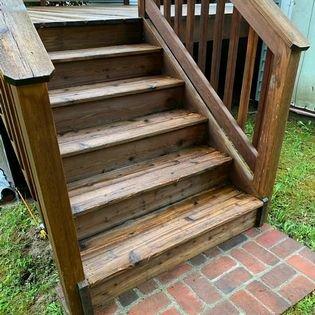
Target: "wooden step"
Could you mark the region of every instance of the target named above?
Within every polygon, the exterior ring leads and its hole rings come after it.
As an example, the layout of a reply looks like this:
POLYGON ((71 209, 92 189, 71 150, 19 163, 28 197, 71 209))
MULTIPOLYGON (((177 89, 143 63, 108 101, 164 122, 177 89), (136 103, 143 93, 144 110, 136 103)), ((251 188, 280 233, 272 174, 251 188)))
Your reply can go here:
POLYGON ((180 106, 184 92, 184 83, 180 80, 166 76, 148 76, 95 84, 55 90, 50 91, 50 101, 53 109, 56 126, 58 132, 66 132, 72 130, 76 130, 119 120, 125 120, 178 107, 180 106))
POLYGON ((159 53, 162 51, 161 47, 153 46, 146 43, 141 43, 143 44, 123 45, 111 46, 105 47, 89 48, 74 50, 58 51, 50 52, 49 55, 51 59, 54 64, 61 63, 76 61, 90 60, 94 59, 109 58, 125 56, 138 55, 149 53, 159 53))
POLYGON ((50 53, 53 59, 58 61, 54 64, 55 72, 53 77, 50 81, 48 85, 50 89, 56 89, 83 85, 134 77, 149 75, 156 75, 161 73, 162 63, 162 50, 157 47, 146 44, 130 45, 92 48, 81 50, 70 50, 50 53))
POLYGON ((109 21, 94 21, 67 24, 61 23, 52 26, 46 25, 42 25, 37 30, 48 52, 55 51, 100 47, 117 45, 141 43, 143 38, 142 19, 125 19, 127 20, 109 21))
POLYGON ((68 182, 76 180, 84 177, 91 176, 147 159, 173 152, 193 145, 206 143, 206 118, 196 113, 191 113, 184 110, 174 110, 140 117, 132 120, 118 122, 96 127, 85 129, 75 132, 66 133, 58 138, 60 150, 63 160, 65 172, 68 182))
POLYGON ((231 158, 211 148, 205 147, 194 147, 135 164, 103 174, 74 182, 69 185, 69 195, 76 223, 79 239, 87 237, 126 221, 158 209, 226 181, 231 162, 231 158))
POLYGON ((112 298, 150 278, 173 267, 178 264, 242 232, 255 225, 258 208, 262 207, 263 203, 258 199, 243 193, 230 185, 208 190, 170 206, 127 223, 112 230, 85 240, 81 242, 83 266, 90 287, 93 304, 96 309, 109 302, 112 298))

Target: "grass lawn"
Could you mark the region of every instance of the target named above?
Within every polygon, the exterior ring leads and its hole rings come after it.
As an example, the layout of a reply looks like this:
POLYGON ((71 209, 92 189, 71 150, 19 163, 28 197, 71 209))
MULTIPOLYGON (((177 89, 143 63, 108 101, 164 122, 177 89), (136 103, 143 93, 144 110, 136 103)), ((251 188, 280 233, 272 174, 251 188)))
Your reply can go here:
MULTIPOLYGON (((55 290, 58 280, 54 265, 50 253, 49 243, 38 238, 35 228, 24 207, 20 203, 16 205, 0 209, 0 314, 26 315, 31 314, 62 314, 62 308, 56 300, 55 290)), ((315 132, 314 121, 295 115, 291 115, 288 123, 285 141, 282 152, 280 164, 269 216, 269 221, 272 225, 288 234, 295 239, 315 250, 315 161, 315 132)), ((315 310, 315 297, 312 295, 307 297, 286 313, 287 315, 300 314, 311 315, 315 310)), ((250 123, 247 130, 251 129, 250 123)))

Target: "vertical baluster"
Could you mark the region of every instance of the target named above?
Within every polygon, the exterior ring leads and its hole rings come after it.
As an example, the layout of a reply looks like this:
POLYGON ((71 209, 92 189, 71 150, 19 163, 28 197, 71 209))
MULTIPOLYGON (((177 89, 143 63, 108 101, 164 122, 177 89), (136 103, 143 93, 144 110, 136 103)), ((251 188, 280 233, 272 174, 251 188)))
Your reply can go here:
POLYGON ((237 59, 238 48, 240 32, 240 26, 242 17, 236 8, 234 6, 233 11, 230 36, 228 57, 227 66, 226 76, 225 80, 224 99, 224 103, 228 109, 231 109, 232 103, 235 74, 235 71, 237 59))
POLYGON ((164 16, 168 22, 169 24, 171 20, 171 0, 164 0, 163 3, 164 16))
POLYGON ((213 46, 211 66, 210 82, 213 87, 216 91, 218 90, 219 78, 221 58, 222 45, 223 33, 224 24, 225 4, 226 0, 218 0, 217 3, 216 15, 215 20, 214 31, 213 42, 213 46))
POLYGON ((160 9, 161 4, 161 0, 155 0, 155 2, 158 8, 160 9))
POLYGON ((194 30, 195 10, 195 0, 187 0, 187 11, 186 30, 186 47, 188 51, 191 55, 193 55, 194 41, 194 30))
POLYGON ((145 0, 138 0, 138 16, 141 17, 145 17, 145 0))
POLYGON ((182 8, 183 0, 175 0, 175 9, 174 26, 174 30, 175 32, 179 37, 180 33, 180 28, 182 17, 182 8))
POLYGON ((200 28, 200 37, 199 41, 198 60, 198 64, 203 73, 205 72, 206 64, 207 43, 208 24, 209 16, 209 0, 202 0, 201 3, 201 7, 200 28))
POLYGON ((268 48, 265 62, 263 79, 261 88, 260 97, 258 105, 258 110, 256 115, 254 132, 253 137, 252 143, 257 149, 259 138, 260 138, 262 121, 264 116, 265 105, 267 98, 268 88, 270 80, 271 74, 271 68, 273 60, 273 56, 272 52, 268 48))
POLYGON ((246 56, 245 62, 245 66, 243 78, 239 109, 238 112, 238 118, 237 120, 240 127, 244 129, 247 119, 249 102, 250 98, 251 89, 256 57, 258 40, 258 36, 254 30, 250 26, 249 31, 246 56))

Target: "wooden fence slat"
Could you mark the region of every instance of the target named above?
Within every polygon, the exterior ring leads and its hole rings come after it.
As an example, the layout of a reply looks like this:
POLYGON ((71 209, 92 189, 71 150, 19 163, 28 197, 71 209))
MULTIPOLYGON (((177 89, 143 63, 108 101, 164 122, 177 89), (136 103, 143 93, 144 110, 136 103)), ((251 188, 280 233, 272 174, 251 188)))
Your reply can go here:
POLYGON ((269 82, 270 82, 271 71, 273 59, 273 54, 270 49, 269 50, 268 48, 265 62, 263 79, 262 84, 258 106, 258 110, 256 115, 254 131, 252 142, 253 146, 257 148, 258 145, 261 132, 261 126, 264 115, 265 105, 267 98, 269 82))
POLYGON ((168 22, 169 24, 171 20, 171 0, 164 0, 163 3, 164 16, 168 22))
POLYGON ((238 118, 237 120, 240 127, 244 130, 245 124, 247 120, 248 110, 251 90, 254 71, 256 58, 258 40, 259 38, 256 32, 250 27, 249 32, 246 55, 244 72, 240 99, 240 103, 238 111, 238 118))
POLYGON ((174 25, 174 29, 175 33, 179 36, 180 32, 180 26, 182 18, 182 10, 183 0, 175 0, 175 10, 174 25))
POLYGON ((240 30, 241 21, 242 17, 237 9, 234 6, 233 11, 230 36, 229 50, 228 54, 227 69, 226 73, 224 93, 224 97, 223 101, 226 107, 230 110, 232 105, 233 92, 235 75, 236 62, 237 62, 238 49, 240 30))
POLYGON ((221 59, 222 43, 224 23, 225 5, 226 0, 218 0, 217 5, 217 9, 216 13, 214 29, 213 48, 211 66, 210 82, 213 87, 216 91, 218 90, 219 76, 221 59))
POLYGON ((199 47, 198 54, 198 64, 203 73, 205 73, 206 64, 207 52, 207 34, 208 30, 209 10, 209 0, 202 0, 201 3, 201 9, 200 26, 201 24, 200 31, 199 47))
POLYGON ((155 2, 158 8, 160 9, 161 4, 161 0, 155 0, 155 2))
POLYGON ((186 48, 191 55, 193 55, 194 41, 194 32, 195 12, 195 0, 187 0, 187 11, 186 30, 186 48))

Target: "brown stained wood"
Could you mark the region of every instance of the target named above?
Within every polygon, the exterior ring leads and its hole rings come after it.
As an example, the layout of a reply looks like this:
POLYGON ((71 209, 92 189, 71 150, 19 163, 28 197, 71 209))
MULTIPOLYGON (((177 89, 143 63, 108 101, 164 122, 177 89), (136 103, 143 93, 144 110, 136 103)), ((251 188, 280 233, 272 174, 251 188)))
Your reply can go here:
POLYGON ((296 75, 299 63, 301 52, 294 50, 286 49, 280 56, 275 54, 271 72, 271 77, 265 104, 264 114, 262 118, 260 137, 258 141, 258 157, 254 175, 254 184, 257 190, 260 195, 270 197, 272 192, 273 187, 275 180, 278 163, 285 131, 286 122, 288 115, 296 75))
POLYGON ((182 14, 183 0, 175 0, 175 9, 174 26, 174 30, 177 35, 181 34, 180 33, 181 22, 182 18, 182 14))
POLYGON ((50 51, 49 55, 51 59, 54 64, 58 63, 76 61, 88 60, 104 58, 110 58, 119 56, 142 55, 140 54, 161 52, 161 48, 152 46, 145 43, 140 44, 121 45, 102 47, 81 49, 77 50, 71 50, 51 52, 50 51))
POLYGON ((139 283, 140 279, 147 279, 149 273, 156 275, 185 260, 190 258, 208 248, 215 242, 219 243, 227 239, 254 224, 257 208, 261 206, 261 201, 232 189, 228 187, 224 187, 203 193, 165 209, 159 213, 152 214, 135 221, 124 227, 100 235, 83 242, 82 244, 85 249, 82 254, 86 273, 91 284, 92 298, 95 306, 102 304, 99 294, 102 294, 104 303, 117 294, 126 290, 133 283, 139 283), (117 258, 109 260, 105 253, 115 253, 117 258), (123 286, 113 285, 124 276, 123 286), (203 216, 190 220, 186 219, 198 213, 203 216), (104 245, 104 239, 109 241, 104 245), (177 230, 181 226, 180 232, 177 230), (115 264, 116 268, 112 269, 115 264))
POLYGON ((185 43, 187 51, 191 54, 189 55, 193 55, 194 43, 194 34, 195 14, 195 0, 187 0, 187 9, 186 28, 186 38, 185 43))
POLYGON ((230 171, 232 181, 235 186, 250 194, 255 194, 252 184, 253 175, 249 168, 246 164, 243 159, 235 148, 232 142, 228 138, 209 110, 206 104, 205 104, 187 76, 167 46, 151 23, 145 20, 144 29, 145 40, 151 44, 161 46, 164 51, 164 67, 167 74, 182 80, 185 82, 185 101, 189 109, 198 112, 209 120, 208 127, 209 143, 220 150, 233 158, 233 162, 231 172, 230 171))
POLYGON ((141 17, 145 17, 145 0, 139 0, 138 3, 138 16, 141 17))
POLYGON ((265 59, 264 72, 263 79, 261 89, 259 101, 258 106, 258 110, 256 115, 255 120, 254 132, 252 141, 253 145, 257 148, 261 134, 261 131, 262 123, 264 115, 266 100, 267 100, 268 88, 270 83, 271 75, 273 60, 273 55, 270 49, 267 49, 266 60, 265 59))
POLYGON ((172 87, 165 86, 158 89, 148 89, 148 91, 139 91, 139 93, 122 95, 117 97, 101 99, 93 101, 93 100, 66 106, 62 106, 53 108, 54 117, 57 131, 60 134, 64 134, 65 132, 74 131, 90 127, 99 126, 108 123, 123 120, 133 119, 141 116, 173 109, 180 107, 182 103, 184 90, 182 85, 172 87), (150 102, 147 101, 149 97, 150 102))
POLYGON ((200 30, 200 35, 198 53, 198 65, 202 72, 205 73, 205 70, 207 58, 207 34, 208 30, 209 10, 209 0, 202 0, 201 3, 201 14, 200 23, 201 25, 200 30))
POLYGON ((28 83, 43 82, 48 80, 54 71, 54 68, 33 24, 30 19, 22 0, 0 0, 0 27, 1 31, 0 38, 0 70, 5 79, 12 84, 19 85, 28 83))
POLYGON ((249 31, 246 56, 244 72, 243 77, 242 87, 238 112, 238 117, 237 121, 240 127, 244 130, 247 119, 249 103, 254 71, 256 58, 257 48, 259 37, 251 27, 249 31))
POLYGON ((160 8, 161 4, 161 0, 155 0, 155 2, 158 8, 160 8))
POLYGON ((125 20, 114 23, 94 24, 80 25, 70 25, 62 26, 64 25, 42 27, 37 30, 48 52, 78 49, 93 48, 117 45, 134 44, 142 43, 142 24, 141 20, 125 20))
POLYGON ((210 82, 216 92, 218 89, 219 77, 221 60, 222 46, 223 34, 224 26, 225 12, 225 8, 226 0, 219 0, 217 3, 217 9, 215 19, 214 27, 213 46, 211 65, 210 82))
POLYGON ((50 100, 53 107, 58 107, 106 99, 110 98, 114 98, 136 94, 159 90, 169 88, 183 86, 183 81, 169 76, 162 75, 160 76, 155 76, 139 77, 130 79, 113 81, 109 82, 101 83, 64 89, 58 89, 50 91, 50 100))
POLYGON ((203 148, 203 153, 187 148, 179 153, 171 153, 161 157, 135 164, 123 169, 110 172, 73 183, 69 185, 71 201, 75 215, 78 237, 82 239, 126 221, 161 208, 175 202, 225 182, 227 178, 227 174, 231 160, 212 150, 203 148))
POLYGON ((147 53, 134 55, 118 56, 111 58, 105 58, 80 61, 74 61, 63 63, 59 63, 55 64, 56 70, 55 75, 49 83, 49 89, 58 89, 97 83, 98 82, 102 82, 118 80, 136 77, 158 75, 161 73, 162 61, 162 56, 160 51, 157 52, 147 53))
POLYGON ((225 81, 224 95, 223 102, 228 109, 231 110, 233 97, 234 86, 235 72, 238 53, 239 36, 240 30, 240 25, 242 17, 236 8, 234 8, 233 12, 231 28, 228 56, 227 67, 225 81))
POLYGON ((17 114, 28 156, 32 173, 34 177, 34 181, 38 195, 40 207, 43 214, 49 237, 52 247, 61 282, 67 303, 71 312, 75 314, 82 314, 81 304, 77 289, 77 283, 83 280, 84 276, 81 259, 77 243, 77 239, 74 225, 60 156, 54 126, 52 114, 50 107, 47 88, 47 84, 38 84, 22 87, 13 87, 13 95, 17 110, 17 114))
POLYGON ((253 171, 257 155, 257 151, 250 143, 247 137, 241 129, 212 87, 183 45, 169 25, 165 24, 161 16, 155 6, 152 0, 147 0, 147 13, 153 24, 157 29, 160 35, 167 46, 174 55, 178 62, 209 109, 217 121, 219 125, 224 131, 237 149, 243 158, 253 171))
POLYGON ((68 157, 63 159, 63 164, 68 183, 85 177, 99 174, 140 162, 177 151, 189 147, 206 143, 207 138, 206 133, 206 124, 199 124, 197 125, 189 126, 165 133, 154 135, 150 137, 145 137, 140 139, 135 142, 131 142, 125 143, 108 148, 101 148, 101 149, 68 157))
POLYGON ((58 138, 59 145, 62 157, 66 157, 118 145, 161 134, 202 123, 206 123, 207 119, 198 114, 188 112, 184 110, 174 110, 140 117, 136 118, 131 121, 123 121, 101 126, 94 127, 80 130, 77 132, 70 132, 63 135, 58 138))
POLYGON ((164 16, 168 23, 170 23, 171 19, 171 0, 163 0, 163 12, 164 16))
POLYGON ((244 18, 251 26, 273 52, 274 54, 278 49, 279 45, 285 44, 288 48, 297 48, 301 50, 305 50, 309 48, 309 43, 302 33, 298 30, 273 1, 265 0, 231 0, 231 1, 244 18))

